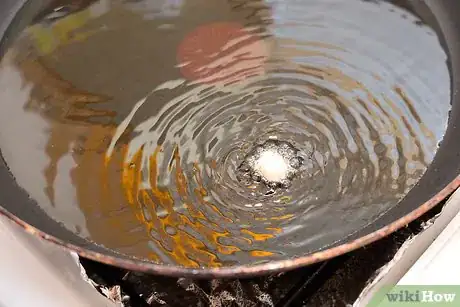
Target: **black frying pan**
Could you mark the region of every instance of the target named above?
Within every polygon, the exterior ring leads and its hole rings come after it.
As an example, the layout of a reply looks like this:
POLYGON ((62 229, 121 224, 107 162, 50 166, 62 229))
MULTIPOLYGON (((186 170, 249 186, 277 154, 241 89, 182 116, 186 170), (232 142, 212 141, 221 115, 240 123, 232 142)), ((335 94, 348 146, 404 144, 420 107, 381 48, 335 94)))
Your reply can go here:
MULTIPOLYGON (((118 92, 110 87, 104 88, 105 83, 93 83, 109 77, 96 75, 94 70, 87 76, 72 75, 72 71, 79 70, 75 63, 81 64, 91 55, 87 49, 73 49, 66 46, 58 56, 73 56, 84 61, 77 61, 71 66, 59 66, 46 51, 52 43, 42 43, 42 54, 30 62, 27 51, 12 60, 19 69, 10 71, 3 67, 3 75, 0 75, 2 118, 0 146, 5 159, 0 162, 0 180, 3 190, 0 193, 0 203, 2 204, 0 212, 20 225, 28 232, 74 251, 85 257, 133 270, 176 276, 234 277, 281 271, 291 269, 332 258, 382 238, 405 225, 432 208, 456 189, 460 183, 460 143, 458 141, 459 97, 457 96, 460 77, 458 67, 460 67, 459 54, 460 22, 457 17, 460 5, 456 0, 426 1, 401 1, 407 7, 429 24, 440 36, 441 43, 450 60, 445 64, 451 78, 441 78, 443 70, 433 71, 433 75, 438 74, 433 83, 441 93, 438 101, 435 96, 418 97, 426 103, 425 108, 447 113, 445 109, 435 107, 446 102, 442 100, 447 91, 450 95, 452 107, 446 130, 436 154, 431 158, 420 150, 425 144, 423 140, 414 143, 419 148, 417 159, 407 161, 400 157, 398 162, 402 170, 404 163, 415 162, 425 165, 417 183, 396 176, 392 179, 389 165, 382 167, 381 172, 388 175, 354 185, 359 179, 336 172, 343 164, 322 165, 331 177, 324 181, 318 166, 317 155, 327 151, 328 145, 325 138, 315 142, 313 137, 307 142, 309 146, 299 149, 294 140, 284 143, 284 140, 254 141, 265 150, 277 150, 283 146, 291 146, 300 166, 291 168, 292 177, 285 179, 290 182, 270 180, 270 175, 248 173, 241 162, 234 171, 242 178, 225 180, 236 180, 244 186, 244 179, 254 180, 256 186, 264 189, 263 204, 249 208, 240 207, 236 212, 245 212, 235 219, 231 214, 225 215, 225 208, 208 207, 204 209, 201 206, 208 206, 205 196, 210 196, 198 188, 193 201, 179 193, 187 185, 180 180, 199 180, 187 173, 181 178, 179 149, 172 149, 170 169, 176 169, 175 191, 186 205, 184 208, 191 210, 187 222, 182 215, 174 215, 166 209, 169 202, 164 190, 150 181, 150 192, 136 194, 138 203, 142 195, 145 206, 150 204, 147 214, 129 199, 134 185, 139 190, 139 179, 133 179, 141 164, 133 154, 128 165, 116 162, 118 166, 109 166, 116 176, 109 172, 108 183, 112 178, 119 190, 127 188, 124 201, 113 201, 118 192, 109 191, 113 202, 107 201, 97 187, 100 181, 93 181, 105 173, 101 169, 104 160, 99 159, 110 150, 110 141, 117 135, 117 127, 128 117, 134 105, 120 109, 117 113, 104 111, 103 108, 85 109, 86 104, 99 103, 103 104, 117 99, 113 93, 129 93, 122 98, 134 102, 149 93, 155 85, 177 77, 176 73, 182 73, 183 77, 191 82, 199 78, 198 87, 222 85, 222 80, 196 74, 193 69, 170 71, 171 61, 195 61, 187 50, 198 48, 207 41, 199 41, 215 33, 205 28, 202 32, 195 32, 195 45, 180 45, 189 29, 199 28, 202 24, 220 22, 212 31, 223 31, 210 40, 218 43, 220 37, 234 35, 236 24, 259 26, 249 35, 252 51, 264 49, 258 56, 267 58, 267 50, 280 50, 276 47, 293 41, 294 47, 301 45, 289 35, 295 36, 290 32, 276 32, 283 27, 279 26, 279 20, 295 18, 291 16, 300 9, 294 0, 284 7, 276 1, 269 4, 262 1, 221 2, 228 6, 214 6, 204 1, 187 6, 191 1, 186 1, 180 15, 185 20, 175 26, 185 32, 176 35, 165 33, 163 38, 151 38, 157 42, 154 46, 141 43, 146 41, 141 30, 126 41, 139 45, 138 49, 162 55, 156 63, 154 74, 151 70, 142 71, 143 65, 133 60, 129 66, 123 66, 126 72, 119 74, 116 69, 110 73, 121 78, 130 74, 130 67, 138 65, 136 72, 140 79, 126 85, 129 90, 118 92), (293 200, 310 199, 309 195, 320 195, 321 203, 278 209, 288 212, 284 214, 271 214, 273 207, 264 207, 264 212, 257 208, 272 202, 274 195, 296 194, 296 182, 301 182, 302 189, 311 191, 293 200), (28 92, 29 100, 21 105, 25 88, 15 89, 14 78, 22 75, 23 79, 34 84, 36 92, 28 92), (65 173, 57 164, 64 160, 53 160, 53 155, 73 159, 73 174, 69 168, 65 173), (48 141, 54 137, 55 142, 46 147, 35 137, 35 131, 42 129, 48 133, 48 141), (79 202, 70 197, 63 201, 61 195, 68 187, 76 187, 79 202), (61 144, 73 144, 84 139, 82 152, 75 151, 66 157, 69 148, 61 144), (201 222, 198 210, 205 214, 219 211, 221 215, 214 215, 214 219, 201 222), (50 162, 35 154, 37 149, 48 150, 50 162), (56 173, 68 178, 68 186, 59 185, 56 173), (258 45, 260 40, 275 42, 271 49, 258 45), (172 43, 180 50, 176 58, 170 56, 172 43), (41 185, 52 174, 55 183, 45 187, 41 185), (97 94, 91 92, 92 83, 104 90, 97 94), (384 189, 393 180, 394 194, 384 189), (33 195, 47 195, 47 204, 33 195), (43 168, 41 172, 34 171, 34 164, 43 168), (17 119, 15 112, 28 115, 17 119), (142 80, 151 77, 151 83, 144 84, 142 80), (70 127, 77 127, 82 134, 77 134, 70 127), (208 13, 199 15, 198 12, 209 9, 208 13), (40 99, 52 105, 37 103, 40 99), (62 76, 76 80, 74 84, 62 76), (59 105, 59 101, 75 105, 59 105), (59 136, 70 140, 63 143, 59 136), (61 153, 55 147, 64 146, 61 153), (257 229, 272 230, 258 233, 257 229), (332 181, 331 178, 340 178, 341 181, 332 181), (225 7, 229 12, 222 12, 222 7, 225 7), (334 194, 338 185, 340 193, 334 194), (313 217, 301 219, 313 213, 313 217), (84 90, 77 87, 83 84, 84 90), (278 38, 284 35, 284 41, 278 38), (272 31, 271 38, 267 31, 272 31), (53 125, 49 118, 54 118, 53 125)), ((7 50, 26 26, 35 25, 35 34, 73 15, 73 23, 85 25, 89 8, 97 11, 91 1, 31 1, 25 5, 23 0, 5 0, 0 3, 0 37, 2 37, 1 54, 5 56, 4 63, 10 55, 7 50)), ((285 83, 290 86, 308 86, 308 95, 302 98, 308 101, 327 97, 337 106, 349 106, 325 87, 322 88, 314 82, 334 76, 344 82, 344 86, 360 86, 334 71, 323 72, 309 62, 298 64, 292 55, 284 55, 282 65, 264 66, 262 73, 256 60, 256 70, 250 72, 256 75, 276 71, 276 73, 285 74, 303 72, 314 78, 303 83, 294 83, 288 76, 274 84, 265 84, 261 80, 260 87, 276 86, 267 98, 283 91, 276 87, 285 83)), ((136 1, 126 1, 132 10, 126 13, 128 25, 137 25, 142 16, 154 19, 166 13, 157 11, 167 8, 171 14, 178 2, 172 4, 165 1, 165 6, 154 9, 147 14, 141 3, 136 6, 136 1)), ((355 4, 366 9, 361 13, 369 17, 369 24, 378 25, 374 11, 384 10, 400 14, 401 19, 413 18, 411 14, 399 11, 399 7, 387 7, 388 3, 366 3, 355 4)), ((164 99, 164 110, 168 102, 174 99, 174 93, 162 92, 155 100, 160 107, 155 104, 140 115, 140 122, 147 120, 151 114, 162 112, 161 102, 164 99)), ((417 57, 416 49, 411 49, 410 46, 420 46, 423 49, 424 40, 416 34, 406 36, 399 46, 401 50, 415 50, 412 55, 405 54, 407 61, 417 57)), ((118 140, 121 145, 116 154, 129 154, 129 137, 137 137, 132 132, 140 123, 131 122, 118 140)), ((119 50, 101 47, 100 60, 89 65, 97 66, 119 50)), ((305 12, 316 12, 314 4, 319 1, 312 1, 301 6, 313 5, 303 13, 302 18, 311 18, 320 24, 322 20, 305 12)), ((404 86, 392 89, 399 95, 398 101, 410 104, 404 86)), ((261 157, 250 149, 242 149, 245 155, 239 155, 240 160, 261 157)), ((409 138, 408 134, 416 135, 425 129, 400 131, 400 140, 409 138)), ((411 112, 411 118, 419 118, 418 123, 423 124, 423 107, 411 112)), ((424 62, 429 73, 430 64, 442 58, 437 52, 433 58, 426 58, 424 62)), ((168 152, 167 137, 159 136, 154 141, 164 145, 164 152, 168 152)), ((380 109, 389 119, 393 104, 385 105, 380 109)), ((150 157, 161 154, 153 149, 148 153, 146 144, 141 153, 150 157)), ((328 11, 318 11, 326 16, 337 13, 337 7, 330 6, 328 11)), ((346 165, 355 167, 364 160, 353 160, 351 155, 346 165)), ((435 131, 443 131, 442 122, 431 124, 435 131)), ((242 80, 240 77, 232 79, 225 86, 233 86, 242 80)), ((415 75, 421 71, 418 66, 411 66, 411 74, 415 75)), ((109 47, 114 38, 99 38, 109 47)), ((229 197, 225 201, 228 204, 230 200, 242 203, 237 196, 229 197)), ((380 34, 395 30, 395 28, 375 30, 380 34)), ((309 35, 301 27, 293 33, 309 35)), ((404 144, 396 141, 395 148, 403 150, 404 144)), ((69 46, 80 42, 71 40, 76 37, 67 38, 69 46)), ((203 123, 212 122, 213 116, 201 119, 203 123)), ((103 20, 99 24, 111 25, 111 20, 103 20)), ((310 61, 315 61, 315 55, 309 50, 310 61)), ((189 159, 187 154, 181 156, 183 162, 189 159)), ((282 101, 278 107, 289 109, 282 101)), ((323 42, 334 41, 323 36, 323 42)), ((320 130, 308 130, 310 133, 320 133, 320 130)), ((315 24, 312 21, 310 31, 314 31, 315 24)), ((319 115, 320 107, 312 108, 319 115)), ((113 62, 113 68, 123 63, 113 62)), ((341 25, 346 29, 350 22, 341 25)), ((155 159, 149 162, 162 164, 155 159)), ((385 42, 385 35, 378 39, 385 42)), ((339 11, 342 14, 347 14, 347 10, 339 11)), ((384 58, 388 52, 379 54, 384 58)), ((293 116, 288 123, 296 121, 293 116)), ((243 75, 251 79, 254 75, 243 75)), ((258 120, 252 119, 256 127, 258 120)), ((338 111, 347 113, 346 108, 338 111)), ((217 182, 216 176, 210 182, 217 182)), ((352 131, 353 137, 360 138, 352 131)), ((361 102, 365 110, 366 102, 361 102)), ((167 172, 167 167, 159 170, 167 172)), ((419 20, 411 21, 418 25, 419 20)), ((402 33, 405 27, 398 28, 402 33)), ((238 142, 241 136, 232 141, 238 142)), ((360 28, 363 34, 367 30, 360 28)), ((173 210, 182 210, 180 206, 173 210)), ((361 46, 358 40, 355 45, 361 46)), ((251 130, 247 134, 250 139, 251 130)))

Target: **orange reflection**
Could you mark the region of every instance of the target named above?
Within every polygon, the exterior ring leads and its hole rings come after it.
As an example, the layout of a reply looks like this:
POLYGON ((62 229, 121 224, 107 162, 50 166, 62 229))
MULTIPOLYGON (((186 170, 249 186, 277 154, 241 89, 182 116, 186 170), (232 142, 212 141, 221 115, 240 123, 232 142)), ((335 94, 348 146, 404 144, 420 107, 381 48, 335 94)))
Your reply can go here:
MULTIPOLYGON (((220 238, 226 237, 231 239, 232 235, 229 231, 221 228, 219 220, 211 221, 204 212, 203 207, 211 209, 224 223, 232 223, 231 219, 227 217, 214 205, 203 199, 207 192, 203 185, 198 164, 194 168, 194 176, 196 187, 193 192, 198 202, 193 202, 189 188, 191 184, 187 180, 185 173, 181 166, 181 161, 178 146, 174 151, 174 155, 172 169, 174 173, 175 184, 174 186, 182 201, 183 207, 174 204, 171 191, 158 185, 157 161, 161 148, 157 147, 150 157, 149 166, 149 189, 141 188, 142 175, 141 162, 144 152, 144 148, 140 149, 129 163, 124 163, 123 178, 123 186, 129 203, 142 223, 146 225, 149 232, 154 232, 153 238, 157 245, 162 248, 162 252, 179 264, 190 267, 196 267, 203 265, 217 267, 223 265, 217 255, 227 255, 242 251, 239 247, 232 245, 225 245, 219 242, 220 238), (200 235, 202 239, 190 234, 190 230, 200 235), (159 212, 166 212, 160 216, 159 212), (206 246, 203 242, 207 242, 206 246)), ((271 234, 260 234, 244 229, 240 233, 249 235, 256 241, 266 240, 275 237, 271 234)), ((271 228, 271 232, 280 233, 281 229, 271 228)), ((263 254, 251 252, 251 255, 259 256, 263 254)))

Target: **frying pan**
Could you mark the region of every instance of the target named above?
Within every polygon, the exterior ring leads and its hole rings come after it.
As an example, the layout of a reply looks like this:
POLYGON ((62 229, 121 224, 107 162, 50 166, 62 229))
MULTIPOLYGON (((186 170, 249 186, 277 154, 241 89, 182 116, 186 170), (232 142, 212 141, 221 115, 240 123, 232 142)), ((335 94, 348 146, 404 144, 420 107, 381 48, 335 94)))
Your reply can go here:
MULTIPOLYGON (((14 171, 10 171, 9 165, 2 159, 0 163, 0 182, 2 188, 0 194, 1 213, 24 228, 28 232, 46 240, 50 241, 90 259, 132 270, 172 276, 215 277, 241 277, 285 271, 329 259, 353 250, 380 239, 403 227, 435 206, 455 190, 460 184, 460 142, 458 142, 459 128, 457 124, 460 120, 460 98, 458 94, 460 87, 460 21, 457 17, 460 7, 460 3, 455 0, 430 1, 423 2, 414 1, 414 7, 424 7, 417 12, 424 17, 434 20, 433 26, 440 35, 440 39, 449 58, 448 65, 450 75, 451 109, 447 128, 435 156, 424 174, 397 205, 391 206, 380 212, 378 216, 373 213, 364 214, 360 216, 361 223, 346 222, 347 210, 343 211, 345 223, 336 215, 326 212, 320 217, 321 221, 336 222, 339 228, 343 226, 343 236, 339 239, 329 236, 319 237, 312 243, 304 248, 304 252, 295 254, 286 253, 277 258, 265 258, 258 262, 254 261, 233 262, 222 266, 186 266, 134 256, 109 247, 103 242, 93 241, 80 230, 67 227, 70 222, 53 218, 48 212, 38 205, 27 189, 19 185, 14 171)), ((14 40, 16 33, 35 20, 50 14, 42 9, 39 15, 29 16, 24 13, 25 0, 3 0, 0 4, 0 38, 2 38, 1 55, 6 54, 7 47, 14 40)), ((83 10, 92 1, 67 1, 75 6, 73 10, 83 10)), ((47 1, 32 1, 38 8, 46 7, 47 1)), ((2 101, 2 113, 7 115, 10 111, 8 105, 2 101)), ((288 246, 292 238, 288 237, 279 244, 288 246)), ((9 88, 0 88, 3 93, 9 93, 9 88)), ((2 135, 6 135, 5 125, 2 125, 2 135)), ((19 148, 13 154, 22 155, 19 148)), ((364 212, 354 208, 352 213, 364 212)), ((77 215, 76 211, 70 210, 70 215, 77 215)), ((328 231, 318 227, 318 232, 328 231)), ((437 104, 436 100, 428 103, 437 104)))

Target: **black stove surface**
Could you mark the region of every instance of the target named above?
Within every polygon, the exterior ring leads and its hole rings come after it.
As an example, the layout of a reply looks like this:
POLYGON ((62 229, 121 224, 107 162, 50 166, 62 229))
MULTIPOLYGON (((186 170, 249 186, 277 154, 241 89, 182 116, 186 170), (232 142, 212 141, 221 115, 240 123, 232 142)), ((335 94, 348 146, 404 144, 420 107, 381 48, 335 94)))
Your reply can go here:
POLYGON ((341 307, 350 306, 357 299, 361 292, 378 270, 392 259, 397 251, 405 241, 422 230, 425 222, 433 218, 442 209, 440 205, 406 227, 381 240, 355 251, 331 260, 281 274, 247 279, 209 280, 192 280, 181 278, 172 278, 152 275, 129 271, 109 266, 85 259, 80 260, 88 275, 94 282, 107 289, 120 289, 120 299, 126 307, 161 306, 212 306, 218 307, 237 306, 241 307, 262 306, 270 306, 283 307, 287 306, 326 307, 341 307))

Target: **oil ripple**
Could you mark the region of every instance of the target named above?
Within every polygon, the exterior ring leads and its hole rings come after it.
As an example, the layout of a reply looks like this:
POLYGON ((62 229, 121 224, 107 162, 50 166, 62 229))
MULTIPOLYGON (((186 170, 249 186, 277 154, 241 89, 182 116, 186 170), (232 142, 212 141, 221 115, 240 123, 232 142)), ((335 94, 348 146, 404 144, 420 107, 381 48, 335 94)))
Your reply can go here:
POLYGON ((278 0, 227 0, 195 2, 182 1, 96 1, 87 8, 29 28, 2 60, 0 68, 0 82, 9 91, 0 91, 0 96, 11 112, 3 114, 0 138, 3 156, 16 180, 47 213, 73 231, 107 247, 137 258, 147 258, 158 263, 194 267, 213 267, 254 263, 303 255, 344 239, 397 204, 417 182, 432 161, 446 128, 450 104, 450 78, 445 54, 434 31, 407 12, 385 1, 335 0, 278 0), (206 7, 214 10, 216 16, 203 16, 206 7), (6 133, 7 129, 15 130, 17 134, 6 133))

